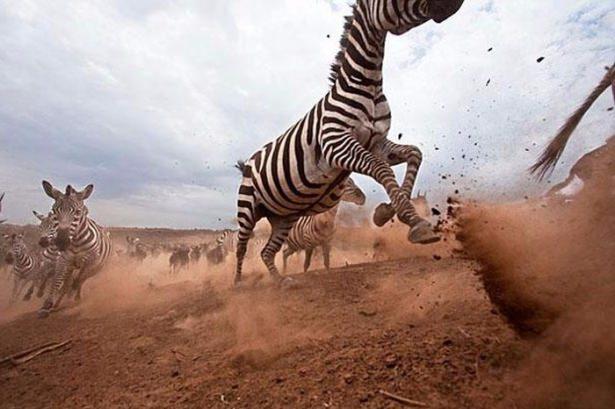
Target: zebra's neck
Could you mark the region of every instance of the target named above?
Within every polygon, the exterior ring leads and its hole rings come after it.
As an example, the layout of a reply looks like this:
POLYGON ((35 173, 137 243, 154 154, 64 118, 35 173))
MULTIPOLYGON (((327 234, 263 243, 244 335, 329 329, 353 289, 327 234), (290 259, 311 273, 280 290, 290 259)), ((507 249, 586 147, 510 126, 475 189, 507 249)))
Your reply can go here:
POLYGON ((353 9, 353 14, 347 18, 345 29, 341 42, 341 48, 332 67, 331 79, 333 80, 333 87, 335 91, 348 93, 365 94, 376 97, 382 90, 382 69, 384 56, 386 33, 375 28, 371 22, 368 8, 364 1, 359 0, 353 9))

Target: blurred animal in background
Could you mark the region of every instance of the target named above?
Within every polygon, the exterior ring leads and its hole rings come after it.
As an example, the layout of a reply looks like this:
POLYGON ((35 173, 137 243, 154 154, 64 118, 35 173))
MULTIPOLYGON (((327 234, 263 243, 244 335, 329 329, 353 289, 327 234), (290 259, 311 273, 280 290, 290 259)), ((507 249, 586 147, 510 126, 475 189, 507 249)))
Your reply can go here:
POLYGON ((127 255, 132 259, 142 262, 146 259, 148 252, 147 246, 143 244, 139 238, 135 238, 130 236, 126 236, 127 246, 127 255))
MULTIPOLYGON (((2 211, 2 201, 5 195, 5 193, 2 193, 0 196, 0 215, 2 211)), ((4 223, 7 220, 3 219, 0 219, 0 224, 4 223)))
POLYGON ((190 247, 182 244, 176 247, 169 257, 170 275, 177 275, 182 269, 186 269, 189 267, 190 259, 190 247))
POLYGON ((539 179, 542 179, 553 171, 565 148, 572 134, 579 124, 584 116, 601 94, 611 87, 615 100, 615 64, 610 67, 605 67, 607 72, 600 82, 579 108, 571 115, 545 149, 535 164, 529 169, 532 173, 536 174, 539 179))
POLYGON ((201 249, 201 245, 195 245, 191 247, 190 256, 190 261, 194 264, 198 264, 200 260, 202 251, 201 249))
MULTIPOLYGON (((330 259, 331 243, 335 234, 336 228, 336 218, 340 205, 340 203, 328 211, 312 216, 307 216, 300 218, 293 228, 288 236, 286 243, 286 247, 283 252, 283 271, 286 272, 288 257, 297 252, 303 250, 305 251, 304 267, 304 272, 307 272, 311 263, 311 258, 315 249, 319 247, 322 248, 324 264, 328 271, 330 267, 330 259)), ((341 197, 341 201, 352 203, 361 206, 365 204, 366 198, 364 193, 354 182, 350 177, 345 181, 341 197)))
POLYGON ((13 287, 10 299, 11 303, 17 300, 28 283, 30 287, 24 296, 24 300, 29 300, 36 286, 40 284, 42 279, 41 274, 41 261, 38 255, 38 249, 30 249, 25 243, 23 234, 14 233, 10 235, 5 234, 3 237, 6 241, 8 245, 8 251, 5 257, 6 263, 11 266, 11 272, 13 276, 13 287))

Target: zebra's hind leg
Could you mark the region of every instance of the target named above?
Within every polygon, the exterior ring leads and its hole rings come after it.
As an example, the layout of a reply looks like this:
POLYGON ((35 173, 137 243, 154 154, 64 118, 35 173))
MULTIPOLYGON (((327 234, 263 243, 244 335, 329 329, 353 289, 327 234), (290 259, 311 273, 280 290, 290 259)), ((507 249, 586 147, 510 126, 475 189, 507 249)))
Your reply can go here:
POLYGON ((244 170, 244 176, 239 191, 237 218, 239 226, 239 230, 237 234, 236 254, 236 264, 234 280, 234 285, 239 287, 242 279, 242 273, 243 263, 247 252, 248 242, 253 235, 253 231, 256 224, 261 217, 257 207, 256 200, 254 196, 254 188, 252 184, 251 171, 248 165, 244 170))
POLYGON ((28 289, 23 298, 24 301, 29 301, 31 298, 34 291, 35 283, 35 281, 32 281, 31 284, 30 288, 28 289))
POLYGON ((295 253, 295 250, 289 247, 286 247, 283 252, 283 274, 285 274, 287 270, 287 261, 290 256, 295 253))
POLYGON ((286 240, 291 229, 298 219, 296 216, 289 216, 287 217, 270 217, 268 218, 271 225, 271 234, 267 243, 261 253, 261 257, 267 268, 273 280, 281 285, 293 281, 287 277, 286 278, 280 275, 275 263, 275 257, 286 240))
MULTIPOLYGON (((395 178, 395 174, 388 163, 382 156, 382 152, 376 151, 376 155, 364 148, 350 132, 327 135, 323 142, 323 154, 329 165, 337 168, 370 176, 384 188, 391 201, 392 206, 400 221, 411 228, 408 237, 411 242, 421 244, 430 244, 440 240, 429 223, 418 215, 407 194, 403 193, 395 178), (341 145, 345 149, 340 149, 341 145)), ((360 134, 366 130, 359 129, 352 132, 360 134)))
MULTIPOLYGON (((385 140, 375 155, 379 157, 391 166, 395 166, 405 162, 407 166, 403 182, 400 188, 400 194, 405 196, 410 200, 418 171, 422 161, 422 154, 418 147, 410 145, 403 145, 397 144, 389 140, 385 140)), ((392 219, 395 215, 395 211, 391 203, 382 203, 376 207, 373 218, 374 223, 380 227, 392 219)))

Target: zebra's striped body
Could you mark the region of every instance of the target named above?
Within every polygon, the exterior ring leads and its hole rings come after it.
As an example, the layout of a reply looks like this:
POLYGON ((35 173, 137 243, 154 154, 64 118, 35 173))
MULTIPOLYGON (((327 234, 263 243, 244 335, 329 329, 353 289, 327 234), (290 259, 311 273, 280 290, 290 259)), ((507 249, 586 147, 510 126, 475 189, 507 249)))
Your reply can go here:
MULTIPOLYGON (((331 242, 334 236, 336 228, 336 218, 339 208, 339 204, 333 208, 323 213, 312 216, 305 216, 299 219, 290 232, 286 242, 286 247, 283 253, 284 272, 286 271, 287 261, 288 257, 298 251, 305 250, 304 272, 308 270, 310 265, 313 251, 318 247, 322 248, 325 267, 328 270, 330 266, 330 258, 331 242)), ((349 177, 344 186, 344 190, 342 194, 341 200, 359 205, 363 205, 366 199, 364 194, 358 186, 349 177)))
POLYGON ((41 282, 41 261, 37 254, 29 249, 23 239, 23 235, 15 233, 11 235, 3 235, 9 246, 7 256, 7 260, 12 267, 11 271, 13 276, 14 282, 11 297, 11 302, 15 301, 20 295, 27 284, 31 285, 24 298, 29 301, 35 287, 41 282))
POLYGON ((40 220, 39 228, 41 240, 39 240, 40 250, 40 258, 41 262, 40 271, 40 282, 37 295, 39 298, 43 296, 48 281, 54 277, 57 263, 60 253, 56 246, 50 241, 53 230, 53 223, 51 213, 46 216, 33 211, 33 214, 40 220))
POLYGON ((50 214, 52 226, 51 243, 56 246, 59 253, 56 264, 54 278, 43 306, 39 311, 39 316, 44 317, 48 315, 51 309, 58 306, 68 290, 69 295, 75 292, 75 299, 80 301, 82 284, 89 278, 100 272, 107 262, 112 249, 111 240, 108 233, 88 217, 88 210, 84 202, 91 194, 93 190, 93 185, 89 185, 80 193, 68 185, 64 194, 44 180, 43 185, 46 194, 55 200, 50 214))
POLYGON ((391 121, 391 112, 382 87, 382 67, 387 33, 401 34, 431 19, 440 22, 457 12, 464 0, 358 0, 346 24, 340 51, 332 68, 332 89, 302 118, 278 138, 257 152, 244 164, 239 164, 244 176, 239 190, 238 209, 239 234, 235 282, 240 282, 243 260, 251 233, 258 219, 267 217, 272 227, 271 236, 261 255, 272 277, 279 282, 281 278, 273 261, 296 221, 301 217, 323 213, 336 206, 341 197, 343 183, 352 172, 368 175, 384 187, 392 203, 379 209, 376 219, 380 222, 395 215, 404 223, 411 227, 410 239, 415 242, 430 243, 438 240, 430 225, 417 215, 410 201, 413 185, 421 160, 421 152, 415 147, 395 144, 387 139, 391 121), (391 165, 407 163, 407 171, 401 187, 396 181, 391 165))

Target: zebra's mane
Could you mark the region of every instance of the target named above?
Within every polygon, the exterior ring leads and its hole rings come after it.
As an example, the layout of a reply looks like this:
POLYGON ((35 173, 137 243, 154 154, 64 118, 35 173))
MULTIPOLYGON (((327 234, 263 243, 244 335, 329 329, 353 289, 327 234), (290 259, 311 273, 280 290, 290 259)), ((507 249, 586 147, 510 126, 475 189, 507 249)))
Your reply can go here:
POLYGON ((343 64, 343 57, 345 52, 348 45, 348 39, 351 28, 358 10, 357 4, 355 4, 351 6, 352 8, 352 13, 349 15, 344 17, 345 21, 344 23, 343 30, 340 40, 340 49, 336 55, 333 63, 331 64, 330 69, 329 80, 332 86, 335 83, 339 76, 342 64, 343 64))

